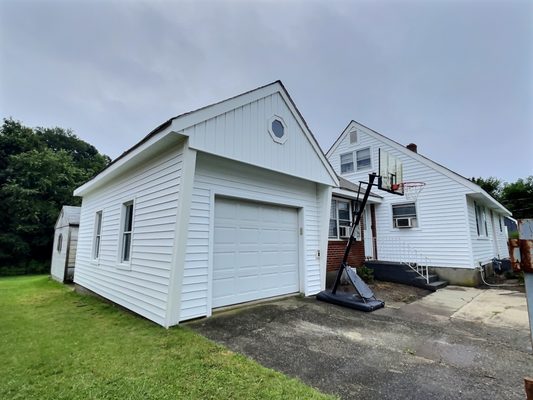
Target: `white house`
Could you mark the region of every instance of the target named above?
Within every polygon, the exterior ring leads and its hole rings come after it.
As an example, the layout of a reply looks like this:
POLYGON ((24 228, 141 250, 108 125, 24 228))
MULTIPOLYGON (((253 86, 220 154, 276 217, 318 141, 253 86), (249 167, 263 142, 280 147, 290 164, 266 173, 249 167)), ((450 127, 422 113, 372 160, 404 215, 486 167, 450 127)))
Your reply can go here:
POLYGON ((75 283, 166 327, 189 319, 211 315, 214 308, 292 293, 312 295, 324 289, 329 210, 332 187, 338 185, 337 177, 293 102, 281 82, 278 81, 221 102, 168 120, 117 159, 100 174, 76 190, 74 194, 83 197, 76 267, 75 283))
POLYGON ((51 266, 51 274, 52 278, 60 282, 67 282, 72 281, 74 273, 80 215, 80 207, 68 206, 63 206, 56 222, 55 227, 51 266))
POLYGON ((426 185, 416 201, 409 201, 403 197, 385 192, 377 191, 382 198, 371 206, 375 212, 375 229, 365 231, 365 258, 389 261, 398 261, 399 251, 407 251, 418 258, 414 262, 424 259, 440 277, 453 283, 466 284, 476 284, 477 278, 476 267, 490 263, 494 257, 503 258, 508 256, 507 237, 503 218, 512 214, 476 184, 443 166, 417 153, 416 145, 412 144, 406 147, 352 120, 326 154, 336 173, 354 183, 367 179, 370 172, 378 172, 378 149, 383 149, 403 162, 403 181, 423 181, 426 185), (398 219, 409 222, 407 227, 398 227, 398 219))

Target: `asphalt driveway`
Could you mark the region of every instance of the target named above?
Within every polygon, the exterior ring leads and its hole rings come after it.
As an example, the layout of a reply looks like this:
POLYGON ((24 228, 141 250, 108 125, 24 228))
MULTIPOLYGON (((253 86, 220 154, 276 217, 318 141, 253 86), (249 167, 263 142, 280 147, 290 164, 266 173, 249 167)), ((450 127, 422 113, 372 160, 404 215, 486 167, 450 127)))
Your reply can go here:
MULTIPOLYGON (((335 394, 345 399, 480 399, 485 398, 524 399, 523 376, 533 375, 533 358, 527 330, 521 324, 500 326, 484 323, 482 319, 469 318, 467 313, 471 303, 479 294, 468 289, 451 287, 446 293, 441 291, 402 307, 388 308, 372 313, 363 313, 320 302, 312 298, 295 297, 217 313, 213 317, 187 324, 192 328, 205 336, 253 359, 266 366, 298 378, 323 392, 335 394), (443 310, 438 303, 445 296, 458 297, 456 306, 443 310)), ((515 298, 515 312, 521 312, 521 298, 515 298)))

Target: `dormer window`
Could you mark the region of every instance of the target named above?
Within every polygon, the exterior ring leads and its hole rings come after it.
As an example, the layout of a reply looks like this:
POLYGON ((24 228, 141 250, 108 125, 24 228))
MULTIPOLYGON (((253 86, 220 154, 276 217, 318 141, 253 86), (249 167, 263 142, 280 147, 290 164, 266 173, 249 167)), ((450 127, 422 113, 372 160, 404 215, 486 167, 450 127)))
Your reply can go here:
POLYGON ((287 139, 287 126, 282 118, 276 115, 275 115, 269 119, 268 126, 268 130, 272 138, 275 142, 280 144, 284 144, 287 139))

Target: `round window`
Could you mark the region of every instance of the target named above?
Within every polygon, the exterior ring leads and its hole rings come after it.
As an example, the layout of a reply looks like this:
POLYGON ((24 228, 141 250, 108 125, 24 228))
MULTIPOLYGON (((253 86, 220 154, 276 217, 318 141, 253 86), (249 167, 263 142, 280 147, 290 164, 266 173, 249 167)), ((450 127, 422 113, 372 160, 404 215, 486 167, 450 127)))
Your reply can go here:
POLYGON ((284 135, 284 126, 280 120, 276 119, 272 121, 272 131, 277 138, 282 138, 284 135))
POLYGON ((274 141, 279 144, 283 144, 286 142, 288 134, 287 126, 285 122, 281 116, 273 115, 268 121, 268 131, 274 141))

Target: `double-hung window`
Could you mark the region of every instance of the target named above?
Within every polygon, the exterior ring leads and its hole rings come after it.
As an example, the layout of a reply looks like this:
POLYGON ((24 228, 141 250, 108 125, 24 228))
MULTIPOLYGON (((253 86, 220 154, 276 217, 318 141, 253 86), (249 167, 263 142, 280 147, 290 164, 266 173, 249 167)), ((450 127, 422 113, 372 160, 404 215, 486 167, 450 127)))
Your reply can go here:
POLYGON ((344 174, 354 172, 354 169, 353 154, 351 151, 350 153, 342 154, 340 157, 341 170, 341 174, 344 174))
POLYGON ((356 153, 357 170, 362 170, 371 168, 371 155, 370 148, 364 148, 366 149, 357 150, 356 153))
POLYGON ((476 224, 477 232, 478 236, 484 236, 484 237, 488 236, 487 221, 485 208, 480 205, 476 202, 474 202, 475 214, 476 220, 476 224))
MULTIPOLYGON (((339 239, 346 236, 340 235, 340 227, 349 227, 351 224, 351 215, 350 202, 346 200, 332 199, 330 215, 329 238, 334 239, 339 239)), ((348 230, 350 228, 345 228, 348 230)))
POLYGON ((101 237, 102 225, 102 211, 98 211, 95 215, 95 226, 93 248, 93 259, 98 259, 100 254, 101 237))
POLYGON ((417 214, 416 205, 413 201, 413 203, 409 203, 397 204, 392 205, 393 227, 396 228, 412 228, 418 226, 417 219, 417 214))
POLYGON ((133 201, 129 201, 124 203, 122 207, 122 212, 121 247, 121 263, 127 263, 130 261, 131 257, 132 231, 133 233, 133 201))

